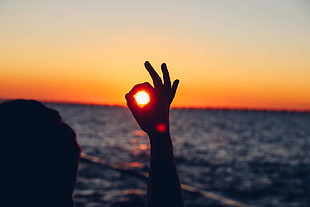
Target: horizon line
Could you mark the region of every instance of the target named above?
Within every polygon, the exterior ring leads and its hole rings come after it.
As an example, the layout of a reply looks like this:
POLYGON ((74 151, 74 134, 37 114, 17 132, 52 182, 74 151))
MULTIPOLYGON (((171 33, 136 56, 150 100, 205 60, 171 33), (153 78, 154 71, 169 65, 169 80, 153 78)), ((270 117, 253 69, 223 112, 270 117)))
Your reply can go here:
MULTIPOLYGON (((196 110, 214 110, 235 111, 247 111, 268 112, 285 112, 306 113, 310 113, 310 108, 308 109, 285 108, 276 108, 268 107, 270 108, 254 107, 243 107, 221 106, 172 106, 171 109, 175 109, 196 110)), ((34 99, 30 98, 28 99, 26 98, 19 98, 21 99, 30 100, 34 100, 39 101, 43 103, 50 104, 56 104, 77 105, 84 105, 97 106, 116 107, 127 108, 127 105, 117 104, 99 103, 83 101, 68 101, 46 100, 34 99)), ((13 100, 17 100, 15 99, 10 99, 0 98, 0 102, 13 100)))

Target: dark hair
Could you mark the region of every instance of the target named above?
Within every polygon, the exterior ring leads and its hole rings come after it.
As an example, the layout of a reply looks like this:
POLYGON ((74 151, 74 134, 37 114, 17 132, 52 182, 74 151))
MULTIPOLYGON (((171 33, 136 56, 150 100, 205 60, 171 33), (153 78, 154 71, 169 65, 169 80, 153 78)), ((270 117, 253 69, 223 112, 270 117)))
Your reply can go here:
POLYGON ((38 101, 32 100, 14 100, 6 102, 0 104, 0 159, 1 169, 0 174, 1 184, 0 188, 5 188, 5 193, 0 195, 3 199, 8 201, 12 204, 7 206, 36 206, 73 206, 72 195, 75 183, 80 154, 80 149, 76 139, 76 135, 70 126, 63 122, 59 113, 55 110, 47 107, 38 101))

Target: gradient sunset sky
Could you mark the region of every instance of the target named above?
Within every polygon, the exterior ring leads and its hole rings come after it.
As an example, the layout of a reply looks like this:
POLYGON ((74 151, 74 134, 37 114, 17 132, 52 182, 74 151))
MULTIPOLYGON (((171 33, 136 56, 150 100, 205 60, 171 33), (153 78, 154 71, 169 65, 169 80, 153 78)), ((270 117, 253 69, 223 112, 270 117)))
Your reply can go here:
POLYGON ((144 61, 149 60, 157 70, 162 62, 167 63, 172 79, 178 78, 181 82, 173 106, 182 107, 212 107, 310 110, 310 2, 306 0, 219 0, 215 1, 201 0, 159 0, 155 1, 141 0, 67 0, 58 1, 36 0, 0 0, 0 98, 5 99, 25 98, 46 101, 57 101, 125 105, 124 94, 128 92, 134 84, 151 80, 143 66, 144 61))

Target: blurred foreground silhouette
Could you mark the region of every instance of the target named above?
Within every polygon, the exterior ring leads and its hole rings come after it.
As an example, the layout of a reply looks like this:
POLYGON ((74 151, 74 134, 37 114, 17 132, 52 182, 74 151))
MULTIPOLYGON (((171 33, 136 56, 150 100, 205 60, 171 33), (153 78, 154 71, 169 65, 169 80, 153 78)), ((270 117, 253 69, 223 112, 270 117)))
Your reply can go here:
POLYGON ((6 204, 3 206, 73 206, 72 195, 76 179, 77 170, 79 159, 80 149, 76 141, 76 137, 75 133, 67 124, 63 122, 58 112, 45 106, 40 102, 32 100, 14 100, 6 102, 0 104, 0 126, 1 154, 0 158, 1 168, 0 175, 2 192, 0 195, 0 202, 6 204))

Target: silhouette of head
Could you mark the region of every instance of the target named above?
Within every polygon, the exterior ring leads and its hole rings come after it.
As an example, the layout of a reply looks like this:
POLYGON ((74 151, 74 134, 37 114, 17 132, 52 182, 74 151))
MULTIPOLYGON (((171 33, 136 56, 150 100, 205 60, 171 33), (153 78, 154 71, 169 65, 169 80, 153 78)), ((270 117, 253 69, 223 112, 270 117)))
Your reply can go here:
POLYGON ((6 102, 0 104, 0 187, 3 190, 0 196, 0 206, 2 201, 9 202, 4 206, 73 206, 72 195, 75 183, 80 153, 80 149, 77 143, 75 132, 66 124, 62 120, 58 112, 47 107, 38 101, 30 100, 15 100, 6 102))

